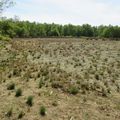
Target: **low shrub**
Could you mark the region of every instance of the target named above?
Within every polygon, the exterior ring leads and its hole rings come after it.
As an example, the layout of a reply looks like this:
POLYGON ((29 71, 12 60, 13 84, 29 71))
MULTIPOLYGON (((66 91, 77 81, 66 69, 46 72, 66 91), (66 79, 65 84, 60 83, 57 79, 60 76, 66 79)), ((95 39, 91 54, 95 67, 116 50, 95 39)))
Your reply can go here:
POLYGON ((63 85, 58 81, 53 81, 51 85, 52 87, 53 88, 57 88, 55 89, 59 88, 63 88, 63 85))
POLYGON ((41 87, 45 84, 43 80, 41 79, 39 82, 39 88, 43 88, 41 87))
POLYGON ((15 84, 14 83, 10 83, 9 85, 8 83, 7 90, 11 90, 15 89, 15 84))
POLYGON ((1 40, 4 41, 10 41, 11 39, 7 36, 0 35, 0 42, 1 40))
POLYGON ((6 115, 7 117, 11 117, 12 115, 12 113, 13 109, 11 108, 7 111, 6 115))
POLYGON ((71 86, 68 90, 69 93, 75 95, 79 92, 79 89, 75 86, 71 86))
POLYGON ((22 95, 22 90, 20 88, 16 90, 16 92, 15 96, 18 97, 22 95))
POLYGON ((33 104, 33 96, 28 96, 26 103, 27 105, 31 107, 33 104))
POLYGON ((18 114, 18 119, 19 119, 23 118, 24 114, 22 111, 18 114))
POLYGON ((45 116, 46 114, 46 110, 45 106, 41 106, 40 109, 40 115, 45 116))

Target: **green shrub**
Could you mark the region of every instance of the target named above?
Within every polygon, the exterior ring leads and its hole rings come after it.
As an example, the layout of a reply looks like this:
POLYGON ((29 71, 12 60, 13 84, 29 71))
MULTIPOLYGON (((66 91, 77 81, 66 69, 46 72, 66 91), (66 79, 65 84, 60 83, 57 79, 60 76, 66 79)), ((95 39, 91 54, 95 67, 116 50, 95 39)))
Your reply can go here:
POLYGON ((16 95, 14 96, 18 97, 22 95, 22 90, 20 88, 16 90, 16 95))
POLYGON ((0 35, 0 40, 5 41, 10 41, 11 39, 7 36, 0 35))
POLYGON ((7 87, 7 90, 11 90, 15 89, 15 84, 14 83, 10 83, 7 87))
POLYGON ((33 104, 33 96, 28 96, 27 101, 26 100, 27 105, 31 107, 33 104))
POLYGON ((43 106, 41 106, 40 109, 40 115, 45 116, 46 114, 46 108, 43 106))
POLYGON ((21 111, 18 115, 18 119, 21 119, 24 115, 25 114, 21 111))
POLYGON ((71 86, 68 91, 70 94, 76 95, 79 91, 79 89, 75 86, 71 86))

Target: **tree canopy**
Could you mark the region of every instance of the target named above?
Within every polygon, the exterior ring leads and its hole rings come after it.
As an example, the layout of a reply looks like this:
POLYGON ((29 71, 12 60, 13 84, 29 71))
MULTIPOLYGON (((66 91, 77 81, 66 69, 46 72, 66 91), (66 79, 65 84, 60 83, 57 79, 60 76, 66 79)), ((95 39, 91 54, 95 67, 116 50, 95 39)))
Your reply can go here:
POLYGON ((111 26, 113 25, 106 26, 100 25, 102 26, 92 26, 88 24, 78 25, 77 26, 70 24, 66 25, 62 25, 51 23, 53 24, 42 23, 44 24, 34 22, 24 21, 20 21, 16 19, 2 19, 0 22, 0 32, 2 35, 6 35, 10 37, 26 38, 31 37, 31 38, 44 37, 82 37, 80 36, 89 37, 96 37, 113 38, 120 38, 120 27, 118 26, 111 26))

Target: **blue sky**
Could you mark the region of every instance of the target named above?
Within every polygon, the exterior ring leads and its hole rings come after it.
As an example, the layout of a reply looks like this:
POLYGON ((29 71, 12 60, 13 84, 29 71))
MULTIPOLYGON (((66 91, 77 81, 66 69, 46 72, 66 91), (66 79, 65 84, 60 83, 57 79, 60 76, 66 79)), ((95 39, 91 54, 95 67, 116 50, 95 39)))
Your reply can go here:
POLYGON ((44 23, 44 22, 49 23, 53 23, 51 22, 62 24, 67 24, 69 23, 77 25, 79 24, 80 25, 86 23, 88 23, 92 25, 102 25, 100 24, 108 25, 110 24, 115 25, 120 25, 120 0, 14 0, 16 3, 17 4, 13 7, 6 10, 3 15, 8 17, 8 18, 16 16, 19 16, 20 20, 26 20, 39 22, 44 23))

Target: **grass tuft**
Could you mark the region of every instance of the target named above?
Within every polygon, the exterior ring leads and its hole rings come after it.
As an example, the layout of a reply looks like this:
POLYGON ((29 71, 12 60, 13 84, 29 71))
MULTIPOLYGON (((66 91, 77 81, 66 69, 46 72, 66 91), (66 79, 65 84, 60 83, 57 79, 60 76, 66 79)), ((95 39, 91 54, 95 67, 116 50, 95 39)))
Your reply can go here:
POLYGON ((22 95, 22 91, 20 87, 19 89, 16 90, 16 92, 15 96, 18 97, 22 95))
POLYGON ((9 85, 8 83, 7 90, 11 90, 15 89, 15 83, 10 83, 9 85))
POLYGON ((68 91, 70 94, 76 95, 79 91, 79 89, 75 86, 71 86, 68 91))
POLYGON ((31 107, 33 104, 33 96, 28 96, 26 103, 27 105, 31 107))
POLYGON ((45 116, 46 114, 46 110, 45 106, 41 106, 40 109, 40 114, 41 116, 45 116))

